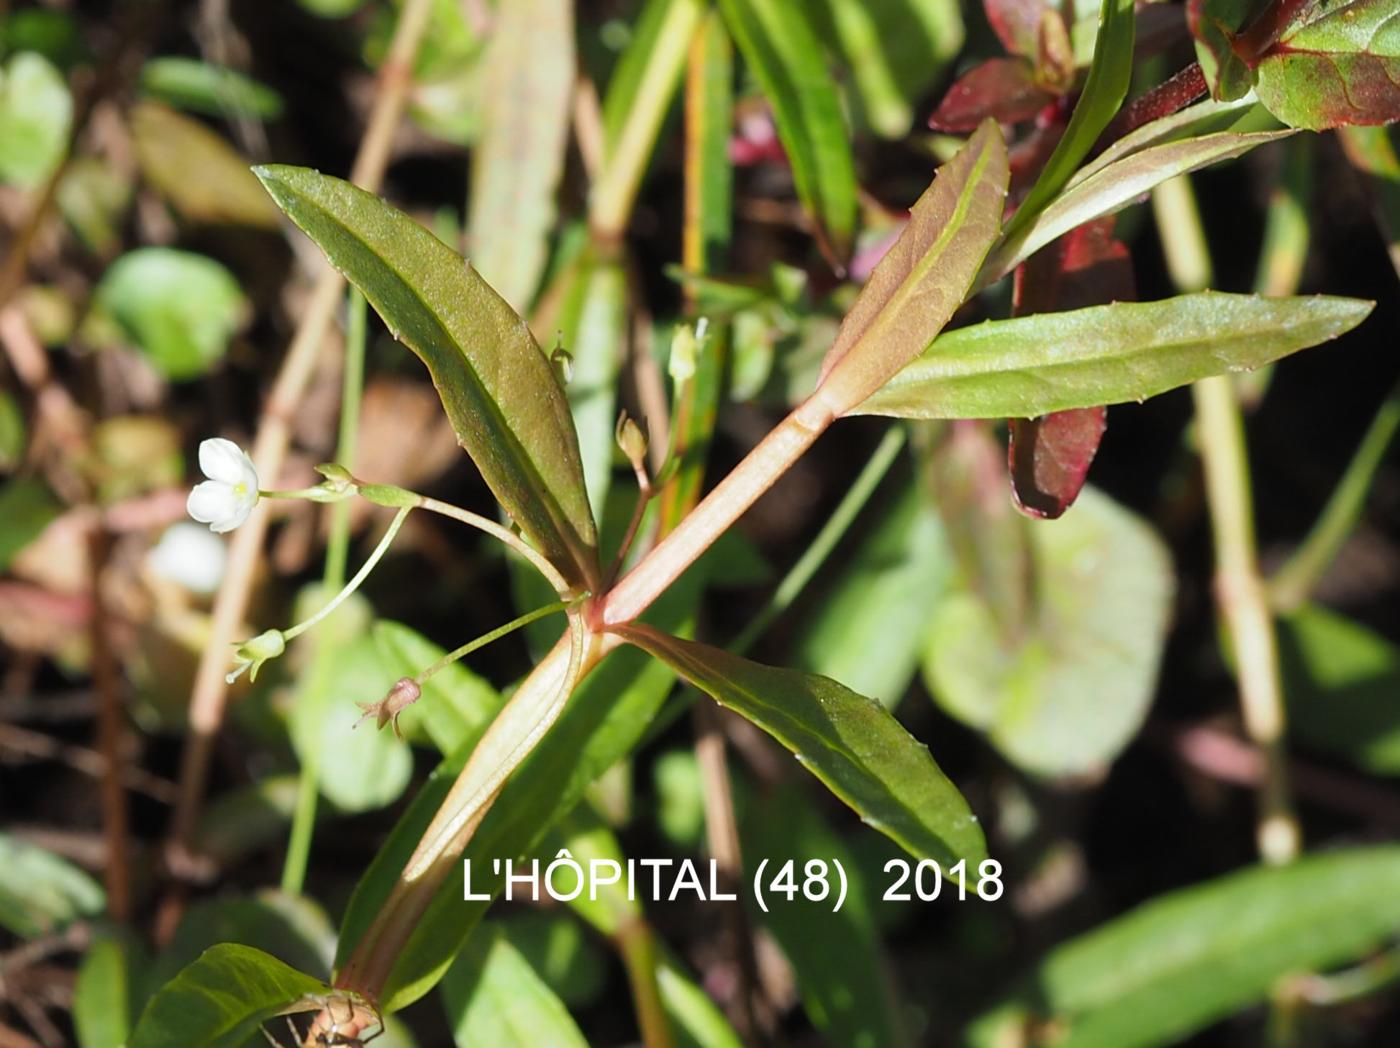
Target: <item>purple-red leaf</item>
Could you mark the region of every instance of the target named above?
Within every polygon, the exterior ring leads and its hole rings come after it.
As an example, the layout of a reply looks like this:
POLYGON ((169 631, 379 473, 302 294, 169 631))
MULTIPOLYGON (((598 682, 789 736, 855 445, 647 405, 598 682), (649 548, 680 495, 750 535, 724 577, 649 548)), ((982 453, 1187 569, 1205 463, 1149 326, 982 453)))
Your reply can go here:
POLYGON ((1042 18, 1048 12, 1053 13, 1053 9, 1043 0, 984 0, 984 6, 989 23, 1007 51, 1013 54, 1032 57, 1037 53, 1038 39, 1042 18))
MULTIPOLYGON (((1083 486, 1106 427, 1106 407, 1097 406, 1052 413, 1035 419, 1011 419, 1008 464, 1015 503, 1028 516, 1057 519, 1073 503, 1083 486)), ((1042 251, 1016 271, 1015 308, 1016 315, 1071 309, 1136 298, 1130 256, 1124 244, 1112 238, 1114 219, 1110 217, 1085 224, 1062 237, 1050 251, 1042 251)))
POLYGON ((948 91, 929 121, 930 128, 951 132, 973 131, 985 119, 990 117, 1001 123, 1015 123, 1030 119, 1057 97, 1036 83, 1031 63, 1019 58, 994 58, 981 63, 956 81, 948 91))
POLYGON ((1013 494, 1017 507, 1029 516, 1050 519, 1060 517, 1080 493, 1106 428, 1106 406, 1051 413, 1038 419, 1011 419, 1008 458, 1013 494))

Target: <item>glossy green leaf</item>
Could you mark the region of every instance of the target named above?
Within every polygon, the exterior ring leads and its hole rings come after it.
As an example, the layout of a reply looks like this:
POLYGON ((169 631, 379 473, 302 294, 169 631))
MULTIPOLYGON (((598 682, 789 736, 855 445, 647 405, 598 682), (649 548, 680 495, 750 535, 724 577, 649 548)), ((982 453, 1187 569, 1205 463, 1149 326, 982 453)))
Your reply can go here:
POLYGON ((182 56, 163 56, 148 60, 140 69, 139 86, 146 95, 178 108, 211 116, 244 116, 266 121, 276 120, 282 114, 283 102, 277 91, 231 68, 182 56))
POLYGON ((1361 300, 1322 296, 1269 299, 1257 296, 1203 292, 1155 302, 1123 303, 988 322, 948 332, 852 413, 915 418, 1028 418, 1067 409, 1144 399, 1209 376, 1258 368, 1298 350, 1333 339, 1361 323, 1374 304, 1361 300))
POLYGON ((1037 251, 1068 231, 1093 219, 1119 211, 1165 181, 1241 155, 1262 144, 1288 136, 1294 132, 1288 130, 1276 132, 1218 133, 1171 142, 1141 150, 1071 182, 1065 190, 1027 225, 1003 239, 988 258, 981 281, 985 285, 1006 274, 1037 251))
POLYGON ((1008 238, 1028 226, 1063 189, 1121 106, 1131 82, 1135 21, 1133 0, 1102 0, 1093 58, 1088 76, 1068 125, 1032 188, 1008 224, 1008 238))
POLYGON ((22 938, 34 938, 57 931, 76 920, 100 913, 106 904, 102 887, 86 873, 59 856, 10 834, 0 832, 0 926, 22 938))
POLYGON ((1293 127, 1320 130, 1345 125, 1369 125, 1391 123, 1400 118, 1400 25, 1394 0, 1351 0, 1345 3, 1302 5, 1302 18, 1286 29, 1277 43, 1267 52, 1255 70, 1258 99, 1281 121, 1293 127))
POLYGON ((7 569, 15 556, 39 536, 62 511, 62 505, 42 481, 33 477, 16 477, 0 485, 0 571, 7 569))
POLYGON ((38 186, 55 170, 67 151, 73 108, 72 98, 62 75, 47 59, 34 52, 21 52, 12 56, 0 72, 0 181, 26 188, 38 186))
POLYGON ((832 896, 820 901, 798 894, 792 899, 768 891, 769 906, 767 914, 754 913, 752 917, 772 934, 793 968, 805 1011, 826 1044, 869 1048, 898 1048, 906 1043, 898 1018, 901 1012, 872 912, 880 904, 875 886, 866 882, 849 846, 823 820, 808 798, 790 789, 773 796, 746 819, 742 828, 745 867, 754 869, 767 858, 766 879, 771 883, 785 863, 794 862, 794 878, 801 884, 812 871, 808 863, 822 861, 832 896), (833 912, 833 900, 841 890, 834 864, 839 863, 849 883, 839 912, 833 912))
POLYGON ((120 936, 101 935, 92 942, 82 960, 74 987, 73 1017, 79 1048, 121 1048, 126 1044, 142 1004, 141 989, 146 970, 139 946, 120 936))
POLYGON ((950 567, 948 551, 938 514, 930 504, 918 482, 907 484, 893 505, 888 506, 824 596, 804 621, 797 639, 793 660, 795 667, 840 681, 859 693, 872 696, 891 709, 899 702, 917 671, 924 638, 913 625, 926 622, 945 593, 950 567), (891 629, 891 622, 911 624, 911 628, 891 629))
POLYGON ((500 8, 486 53, 480 94, 481 132, 473 157, 468 229, 471 258, 479 274, 519 313, 528 308, 543 272, 556 212, 555 197, 563 169, 571 119, 575 72, 575 49, 571 0, 517 0, 500 8))
POLYGON ((795 754, 801 764, 858 813, 867 824, 890 837, 914 855, 950 865, 963 858, 972 863, 986 855, 982 832, 959 792, 934 763, 926 747, 909 734, 880 704, 827 678, 758 664, 709 646, 677 638, 643 625, 618 630, 624 638, 655 656, 720 703, 762 728, 795 754))
POLYGON ((866 121, 875 132, 885 138, 899 138, 909 133, 919 104, 943 74, 948 63, 957 56, 965 36, 961 9, 953 0, 822 0, 813 10, 845 60, 866 121))
POLYGON ((1074 510, 1059 520, 1028 526, 1034 586, 1029 610, 1020 628, 1004 626, 987 600, 970 586, 948 597, 931 618, 925 642, 925 672, 931 693, 945 711, 984 733, 1006 757, 1029 772, 1049 776, 1094 772, 1112 760, 1140 729, 1154 694, 1172 606, 1174 586, 1169 556, 1163 543, 1145 523, 1094 489, 1085 488, 1074 510))
POLYGON ((241 1048, 262 1023, 294 1008, 305 996, 330 993, 329 986, 290 967, 270 955, 250 947, 234 944, 222 944, 212 947, 157 992, 144 1009, 128 1048, 169 1048, 173 1045, 198 1045, 202 1048, 241 1048))
POLYGON ((822 48, 804 6, 780 0, 720 0, 719 6, 742 54, 772 107, 777 130, 792 167, 797 194, 838 260, 846 259, 854 233, 857 203, 854 163, 838 95, 822 48))
POLYGON ((124 335, 165 376, 176 381, 197 378, 221 360, 243 319, 245 303, 238 281, 222 264, 204 256, 171 248, 151 247, 130 250, 107 269, 95 292, 95 305, 118 323, 124 335))
MULTIPOLYGON (((425 735, 443 755, 451 754, 475 743, 485 731, 503 703, 503 699, 493 686, 458 661, 444 667, 423 683, 421 699, 402 713, 399 725, 407 739, 425 735)), ((381 660, 393 678, 412 677, 438 661, 446 651, 405 625, 381 619, 373 626, 373 635, 381 660)))
POLYGON ((1178 1043, 1195 1031, 1265 998, 1277 979, 1291 973, 1314 971, 1358 959, 1400 930, 1400 846, 1377 846, 1307 856, 1285 867, 1255 867, 1165 895, 1054 949, 1027 977, 1023 989, 970 1025, 962 1042, 972 1048, 991 1048, 1009 1043, 1060 1048, 1144 1048, 1178 1043))
POLYGON ((926 349, 964 300, 998 232, 1008 178, 1007 154, 1000 130, 994 122, 986 121, 954 158, 940 168, 934 180, 912 209, 908 226, 879 262, 844 320, 834 342, 823 361, 819 387, 821 399, 839 414, 859 403, 926 349))
POLYGON ((365 295, 395 334, 426 362, 460 441, 472 456, 488 485, 530 540, 574 584, 593 585, 597 578, 596 532, 587 499, 577 441, 563 392, 550 364, 526 326, 503 299, 463 260, 408 216, 348 183, 301 168, 264 166, 256 171, 276 201, 365 295))
POLYGON ((498 927, 482 927, 468 943, 444 977, 441 991, 455 1043, 463 1048, 485 1045, 513 1048, 585 1048, 589 1045, 563 1004, 498 927))
POLYGON ((1400 776, 1400 647, 1361 624, 1317 606, 1306 606, 1278 620, 1278 635, 1291 733, 1300 743, 1343 758, 1375 774, 1400 776))

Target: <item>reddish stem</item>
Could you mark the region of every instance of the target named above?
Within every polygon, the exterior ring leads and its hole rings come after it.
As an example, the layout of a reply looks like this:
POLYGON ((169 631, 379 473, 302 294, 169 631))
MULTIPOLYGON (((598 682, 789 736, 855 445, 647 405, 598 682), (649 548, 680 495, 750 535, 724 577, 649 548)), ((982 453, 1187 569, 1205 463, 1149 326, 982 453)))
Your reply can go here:
POLYGON ((1145 124, 1176 112, 1206 94, 1207 86, 1200 64, 1194 61, 1162 83, 1138 96, 1127 104, 1106 130, 1099 143, 1100 149, 1145 124))
POLYGON ((1252 69, 1279 40, 1285 30, 1313 0, 1277 0, 1271 4, 1244 30, 1234 37, 1231 42, 1232 51, 1252 69))

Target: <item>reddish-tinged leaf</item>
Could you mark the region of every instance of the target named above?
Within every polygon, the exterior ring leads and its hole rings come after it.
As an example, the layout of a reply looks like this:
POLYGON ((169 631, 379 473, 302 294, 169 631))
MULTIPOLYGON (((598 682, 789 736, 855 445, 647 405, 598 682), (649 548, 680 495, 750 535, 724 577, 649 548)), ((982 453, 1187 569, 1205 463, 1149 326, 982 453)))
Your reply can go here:
POLYGON ((1115 216, 1107 216, 1084 224, 1064 235, 1046 251, 1040 252, 1016 271, 1013 308, 1016 315, 1067 310, 1116 301, 1134 301, 1136 294, 1130 255, 1125 245, 1113 237, 1115 216))
POLYGON ((1196 42, 1196 54, 1213 97, 1219 100, 1233 100, 1246 94, 1253 86, 1254 74, 1232 46, 1236 36, 1251 20, 1251 16, 1268 0, 1187 0, 1187 24, 1196 42))
POLYGON ((1021 511, 1032 517, 1050 519, 1060 517, 1079 495, 1106 428, 1106 406, 1056 412, 1036 419, 1011 419, 1008 458, 1015 503, 1021 511))
MULTIPOLYGON (((1032 517, 1053 519, 1062 515, 1079 495, 1106 428, 1106 407, 1100 405, 1054 413, 1036 419, 1012 419, 1007 460, 1017 507, 1032 517)), ((1058 240, 1051 250, 1039 253, 1017 270, 1015 295, 1017 315, 1076 308, 1136 298, 1128 248, 1112 237, 1115 219, 1111 216, 1078 227, 1058 240)))
POLYGON ((1007 154, 1001 132, 995 123, 987 120, 952 159, 939 169, 933 183, 915 205, 904 233, 883 257, 843 322, 824 361, 817 395, 838 416, 861 402, 927 348, 966 297, 990 247, 999 234, 1008 176, 1007 154))
POLYGON ((985 119, 990 117, 1001 123, 1015 123, 1030 119, 1056 97, 1034 82, 1032 65, 1020 58, 993 58, 977 66, 954 83, 929 121, 930 128, 952 132, 971 132, 985 119))
POLYGON ((1400 21, 1394 0, 1356 0, 1346 3, 1313 6, 1281 35, 1279 42, 1266 53, 1256 69, 1258 98, 1273 115, 1290 126, 1313 130, 1349 125, 1372 125, 1390 123, 1400 119, 1400 21))
POLYGON ((1054 10, 1042 0, 984 0, 985 11, 990 25, 1008 52, 1032 58, 1036 53, 1039 31, 1043 15, 1054 10))

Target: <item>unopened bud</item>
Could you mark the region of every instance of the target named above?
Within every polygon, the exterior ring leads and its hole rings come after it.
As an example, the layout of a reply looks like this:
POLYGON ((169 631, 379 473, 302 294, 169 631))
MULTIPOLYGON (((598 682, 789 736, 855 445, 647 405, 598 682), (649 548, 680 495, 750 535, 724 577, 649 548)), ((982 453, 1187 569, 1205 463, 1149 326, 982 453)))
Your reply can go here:
POLYGON ((346 468, 336 463, 325 463, 315 467, 316 471, 322 475, 325 479, 320 487, 329 493, 335 495, 353 495, 358 485, 354 478, 346 468))
POLYGON ((679 325, 673 335, 668 366, 669 375, 677 385, 683 385, 695 375, 699 345, 696 331, 688 325, 679 325))
POLYGON ((384 698, 376 702, 361 702, 356 704, 364 713, 355 726, 367 718, 375 717, 377 729, 381 729, 387 724, 392 724, 395 735, 402 739, 398 718, 401 712, 421 698, 421 687, 414 678, 405 677, 396 682, 384 698))
POLYGON ((641 426, 624 411, 620 414, 615 430, 615 438, 618 445, 631 464, 634 470, 640 471, 645 468, 645 461, 648 449, 648 438, 641 426))

